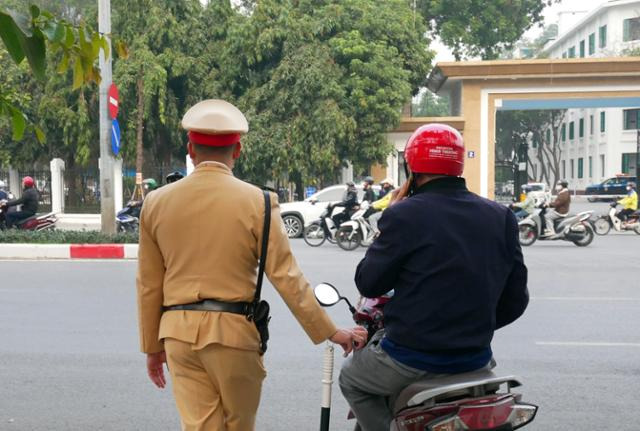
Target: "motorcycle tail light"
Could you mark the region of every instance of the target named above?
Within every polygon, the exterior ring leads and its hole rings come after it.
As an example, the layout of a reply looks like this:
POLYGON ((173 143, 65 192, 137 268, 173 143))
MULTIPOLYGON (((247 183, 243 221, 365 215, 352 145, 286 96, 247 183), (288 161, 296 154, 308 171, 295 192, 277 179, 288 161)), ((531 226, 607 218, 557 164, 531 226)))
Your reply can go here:
POLYGON ((438 420, 437 422, 430 424, 427 428, 428 431, 465 431, 469 429, 463 424, 458 416, 450 416, 446 418, 438 420))
POLYGON ((516 403, 512 408, 512 412, 509 418, 509 422, 512 426, 514 430, 523 426, 534 420, 538 407, 534 405, 521 403, 516 403))
POLYGON ((534 418, 537 411, 537 406, 519 403, 515 403, 512 397, 496 403, 465 406, 461 406, 457 414, 435 421, 428 426, 426 430, 433 431, 466 431, 481 430, 510 429, 515 430, 531 422, 534 418))

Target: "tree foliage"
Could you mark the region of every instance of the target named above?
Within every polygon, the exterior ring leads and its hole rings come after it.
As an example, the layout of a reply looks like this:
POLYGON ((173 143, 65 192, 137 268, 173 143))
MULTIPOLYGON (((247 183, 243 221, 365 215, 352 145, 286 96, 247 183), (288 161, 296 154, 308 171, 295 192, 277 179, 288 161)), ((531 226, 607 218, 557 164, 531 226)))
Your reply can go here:
POLYGON ((412 104, 412 117, 435 117, 450 116, 450 108, 449 99, 445 97, 440 97, 435 95, 429 91, 425 91, 420 94, 418 100, 412 104))
POLYGON ((542 20, 542 11, 546 7, 560 0, 417 0, 418 9, 430 26, 430 35, 439 37, 445 45, 451 48, 456 59, 460 60, 465 57, 480 57, 484 59, 496 59, 505 48, 509 48, 520 39, 523 33, 534 25, 542 20))
MULTIPOLYGON (((84 23, 74 24, 64 19, 54 16, 51 12, 42 10, 33 3, 25 14, 11 10, 0 9, 0 37, 11 59, 18 65, 26 59, 35 77, 43 82, 47 75, 47 59, 50 58, 58 73, 64 73, 70 68, 73 72, 73 89, 77 89, 90 82, 99 83, 101 79, 96 62, 101 49, 108 57, 109 47, 106 37, 88 28, 84 23), (47 57, 47 47, 51 55, 47 57)), ((22 109, 11 102, 16 100, 10 89, 0 92, 0 116, 11 118, 14 140, 21 140, 29 122, 22 109)), ((35 126, 34 130, 38 140, 43 143, 45 135, 40 127, 35 126)))

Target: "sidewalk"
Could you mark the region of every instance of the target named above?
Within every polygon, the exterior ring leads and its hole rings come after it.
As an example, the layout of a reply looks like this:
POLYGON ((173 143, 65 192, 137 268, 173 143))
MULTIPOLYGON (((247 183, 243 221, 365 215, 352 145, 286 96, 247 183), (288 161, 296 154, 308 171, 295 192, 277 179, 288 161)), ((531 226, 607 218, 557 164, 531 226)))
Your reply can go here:
POLYGON ((0 259, 136 259, 138 251, 138 244, 0 244, 0 259))

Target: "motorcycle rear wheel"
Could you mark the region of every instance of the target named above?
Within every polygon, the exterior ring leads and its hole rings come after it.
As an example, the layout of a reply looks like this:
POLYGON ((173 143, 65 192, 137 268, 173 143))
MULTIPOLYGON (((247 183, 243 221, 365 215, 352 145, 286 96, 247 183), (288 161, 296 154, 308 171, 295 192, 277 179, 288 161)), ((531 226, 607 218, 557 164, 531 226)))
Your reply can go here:
POLYGON ((535 243, 538 237, 537 231, 533 226, 529 225, 520 225, 519 228, 519 243, 523 246, 530 246, 535 243))
POLYGON ((313 247, 317 247, 323 244, 326 240, 326 236, 322 227, 318 224, 313 224, 306 227, 303 232, 303 239, 309 246, 313 247))
POLYGON ((361 236, 359 231, 353 232, 353 228, 350 226, 341 226, 336 233, 336 237, 337 243, 342 250, 351 251, 357 248, 360 244, 361 240, 361 236))
POLYGON ((611 229, 611 224, 608 218, 603 217, 599 217, 593 224, 593 227, 596 234, 601 235, 605 235, 609 233, 611 229))
POLYGON ((583 223, 583 225, 585 229, 585 231, 583 239, 573 241, 574 244, 579 247, 585 247, 589 245, 593 240, 595 236, 594 232, 589 223, 583 223))

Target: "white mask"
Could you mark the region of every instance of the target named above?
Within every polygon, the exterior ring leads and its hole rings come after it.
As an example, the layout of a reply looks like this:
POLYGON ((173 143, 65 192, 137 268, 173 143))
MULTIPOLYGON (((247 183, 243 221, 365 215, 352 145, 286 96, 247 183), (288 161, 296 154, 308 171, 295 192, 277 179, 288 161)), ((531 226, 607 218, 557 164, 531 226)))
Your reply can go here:
POLYGON ((564 188, 560 185, 557 185, 556 187, 556 191, 560 191, 564 188))

